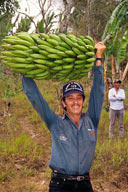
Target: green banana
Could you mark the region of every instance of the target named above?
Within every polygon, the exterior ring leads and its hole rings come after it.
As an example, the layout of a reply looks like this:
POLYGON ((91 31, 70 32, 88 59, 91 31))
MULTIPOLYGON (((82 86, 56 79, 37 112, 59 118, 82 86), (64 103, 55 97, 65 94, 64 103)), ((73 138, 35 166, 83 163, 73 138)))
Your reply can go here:
POLYGON ((73 43, 70 39, 66 38, 64 40, 66 44, 70 46, 71 48, 73 45, 73 43))
POLYGON ((82 54, 83 55, 78 55, 77 58, 80 59, 86 59, 88 57, 86 55, 82 54))
POLYGON ((59 46, 56 46, 55 49, 57 49, 59 51, 65 51, 69 49, 59 46))
POLYGON ((57 51, 56 54, 62 57, 67 57, 68 56, 65 52, 59 51, 57 51))
POLYGON ((85 58, 84 60, 80 59, 81 60, 77 60, 76 59, 75 64, 81 64, 84 63, 82 64, 86 63, 86 62, 85 58))
POLYGON ((33 51, 38 52, 40 49, 36 46, 32 46, 30 47, 33 51))
POLYGON ((26 63, 26 58, 13 57, 12 59, 11 57, 11 62, 26 63))
POLYGON ((30 68, 28 69, 32 68, 31 69, 35 68, 35 65, 33 64, 34 65, 30 64, 30 65, 22 63, 16 63, 6 62, 6 66, 7 65, 14 68, 28 68, 26 69, 30 68))
POLYGON ((81 46, 85 46, 85 44, 82 40, 78 40, 77 43, 81 46))
POLYGON ((85 67, 86 68, 90 68, 94 66, 94 63, 89 63, 87 64, 86 62, 85 67))
POLYGON ((79 48, 79 44, 77 43, 73 43, 73 47, 78 48, 79 48))
POLYGON ((89 39, 92 43, 93 47, 95 43, 94 42, 94 41, 92 37, 87 35, 86 38, 87 39, 89 39))
POLYGON ((78 48, 74 47, 72 49, 77 55, 81 55, 82 53, 78 48))
POLYGON ((59 42, 53 39, 49 39, 51 38, 47 39, 47 40, 50 44, 55 46, 59 45, 59 42))
POLYGON ((60 64, 64 64, 65 62, 61 59, 56 59, 54 62, 54 63, 59 65, 60 64))
POLYGON ((29 42, 25 40, 14 40, 15 44, 17 44, 27 46, 29 47, 32 46, 32 43, 29 42))
POLYGON ((40 33, 40 36, 45 39, 47 39, 45 40, 49 39, 49 35, 48 35, 44 33, 40 33))
POLYGON ((54 69, 52 70, 59 71, 63 69, 63 67, 61 66, 57 66, 52 68, 54 69))
POLYGON ((40 59, 47 59, 47 57, 43 55, 36 53, 38 54, 34 53, 36 54, 31 54, 32 59, 33 58, 40 59))
POLYGON ((90 63, 91 61, 91 63, 95 61, 97 59, 93 58, 88 58, 90 59, 86 59, 88 60, 86 61, 90 63))
POLYGON ((63 69, 72 69, 74 65, 75 64, 71 64, 67 65, 63 65, 63 69))
POLYGON ((66 36, 64 33, 60 33, 59 36, 63 41, 65 40, 66 36))
POLYGON ((39 59, 34 59, 34 62, 40 64, 46 64, 47 62, 47 60, 39 59))
POLYGON ((41 49, 45 50, 45 51, 49 49, 49 47, 45 45, 38 45, 38 48, 41 49))
POLYGON ((39 48, 39 53, 45 56, 46 56, 50 53, 44 50, 40 50, 39 48))
POLYGON ((10 44, 15 45, 17 43, 12 39, 3 39, 3 41, 10 44))
POLYGON ((86 48, 92 51, 94 51, 94 46, 90 45, 86 45, 86 48))
POLYGON ((36 41, 40 39, 40 37, 38 33, 33 33, 29 35, 33 38, 32 39, 36 41))
POLYGON ((45 65, 41 64, 36 64, 36 68, 37 67, 41 69, 44 69, 45 70, 49 68, 45 65))
POLYGON ((77 69, 82 69, 83 68, 83 64, 78 64, 80 65, 75 65, 74 68, 77 69))
POLYGON ((29 47, 22 45, 17 45, 19 44, 15 45, 11 45, 12 49, 20 50, 25 51, 29 50, 29 47))
POLYGON ((36 77, 41 77, 49 75, 49 71, 47 70, 42 71, 41 73, 37 74, 36 73, 36 77))
POLYGON ((89 56, 94 56, 96 54, 93 52, 86 52, 86 55, 89 56))
POLYGON ((75 58, 63 58, 63 61, 66 62, 71 63, 75 61, 75 58))
POLYGON ((76 39, 76 36, 72 34, 68 34, 67 37, 71 39, 74 38, 72 39, 76 39))
POLYGON ((76 56, 76 52, 75 54, 72 50, 69 50, 65 51, 65 53, 71 56, 76 56))
POLYGON ((71 69, 66 69, 65 67, 65 69, 60 71, 59 73, 60 77, 65 74, 65 75, 71 72, 72 71, 72 67, 71 69))
POLYGON ((54 34, 51 34, 48 36, 55 40, 59 42, 61 42, 61 40, 59 36, 54 34))
POLYGON ((73 38, 71 38, 69 39, 73 42, 71 43, 77 43, 77 39, 73 38))
POLYGON ((19 33, 17 34, 19 38, 27 41, 34 45, 35 45, 35 41, 32 39, 30 35, 22 34, 23 33, 19 33))
POLYGON ((56 54, 50 54, 49 53, 48 58, 55 59, 61 59, 62 57, 56 54))
POLYGON ((71 48, 69 45, 64 42, 60 42, 59 45, 60 46, 61 46, 67 49, 68 50, 72 49, 71 48))
POLYGON ((10 56, 10 57, 15 55, 11 52, 9 51, 3 51, 0 53, 4 56, 10 56))
POLYGON ((83 41, 84 41, 86 45, 94 45, 91 43, 93 42, 88 39, 83 39, 83 41))
POLYGON ((53 48, 49 48, 48 47, 47 52, 55 54, 57 53, 57 50, 53 48))
POLYGON ((39 40, 37 40, 38 45, 45 45, 49 47, 53 48, 53 46, 50 42, 49 44, 48 42, 41 39, 39 40))
POLYGON ((78 46, 79 50, 85 53, 89 50, 84 46, 79 46, 79 48, 78 46))
POLYGON ((56 63, 52 61, 47 61, 45 65, 48 65, 50 67, 55 67, 56 65, 56 63))
POLYGON ((36 73, 36 75, 43 72, 45 70, 41 69, 33 69, 35 70, 28 71, 27 74, 30 75, 35 75, 36 73))
POLYGON ((15 50, 12 52, 15 56, 28 57, 30 56, 30 52, 29 54, 26 50, 26 52, 22 50, 15 50))

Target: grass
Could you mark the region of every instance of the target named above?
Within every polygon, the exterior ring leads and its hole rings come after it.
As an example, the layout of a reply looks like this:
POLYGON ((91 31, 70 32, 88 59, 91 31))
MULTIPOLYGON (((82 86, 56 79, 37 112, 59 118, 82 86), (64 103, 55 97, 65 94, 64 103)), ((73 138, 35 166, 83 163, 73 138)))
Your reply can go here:
MULTIPOLYGON (((48 190, 48 184, 50 177, 51 171, 48 166, 48 162, 50 158, 51 146, 51 138, 50 133, 45 124, 38 115, 33 109, 31 105, 28 101, 24 93, 21 91, 11 96, 11 92, 12 94, 16 88, 21 89, 21 83, 19 77, 15 86, 13 79, 10 80, 0 81, 1 91, 1 98, 0 103, 2 107, 0 114, 0 191, 3 192, 37 192, 42 190, 45 192, 48 190), (4 117, 4 103, 5 99, 7 103, 11 101, 11 105, 8 113, 4 117), (3 96, 2 92, 6 93, 6 88, 10 81, 10 85, 11 84, 9 92, 3 96)), ((94 162, 90 172, 93 182, 96 186, 100 186, 105 181, 118 184, 119 188, 125 192, 128 178, 127 174, 128 166, 128 131, 127 127, 128 121, 128 113, 127 106, 126 108, 124 116, 124 123, 126 131, 124 139, 119 139, 117 123, 115 129, 115 136, 113 140, 110 140, 108 136, 109 118, 109 113, 105 109, 105 107, 103 107, 99 124, 98 139, 96 149, 94 162)), ((58 112, 59 101, 58 98, 58 88, 62 84, 50 81, 37 81, 38 86, 51 107, 54 111, 58 112)), ((87 82, 85 88, 85 92, 86 96, 84 110, 87 110, 89 94, 90 89, 87 82)), ((128 89, 125 94, 128 96, 128 89)), ((127 103, 125 100, 125 107, 127 103)))

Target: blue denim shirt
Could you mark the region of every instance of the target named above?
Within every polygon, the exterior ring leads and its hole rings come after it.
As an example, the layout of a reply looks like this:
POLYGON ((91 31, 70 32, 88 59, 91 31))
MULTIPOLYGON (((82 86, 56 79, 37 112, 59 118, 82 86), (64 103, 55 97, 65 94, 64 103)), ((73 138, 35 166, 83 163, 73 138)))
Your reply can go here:
POLYGON ((93 70, 94 72, 93 83, 90 95, 89 104, 88 109, 86 113, 82 113, 81 119, 79 121, 79 127, 77 128, 75 124, 71 118, 66 114, 62 117, 57 114, 51 109, 46 101, 41 94, 32 78, 27 78, 23 76, 22 80, 23 86, 24 91, 34 108, 46 124, 51 133, 52 137, 52 145, 51 158, 49 164, 50 168, 64 174, 79 175, 85 174, 90 170, 94 156, 95 149, 96 145, 97 135, 97 129, 100 116, 103 102, 104 98, 104 81, 103 70, 102 66, 95 66, 93 70))

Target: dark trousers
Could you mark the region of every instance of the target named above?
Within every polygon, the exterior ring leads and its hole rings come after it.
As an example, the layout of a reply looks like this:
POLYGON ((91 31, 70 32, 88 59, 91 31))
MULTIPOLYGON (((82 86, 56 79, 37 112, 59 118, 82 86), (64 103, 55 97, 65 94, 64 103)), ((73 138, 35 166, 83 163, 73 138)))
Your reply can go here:
POLYGON ((49 186, 49 192, 93 192, 92 186, 90 180, 76 181, 72 180, 74 181, 65 180, 61 178, 53 178, 52 176, 49 186))

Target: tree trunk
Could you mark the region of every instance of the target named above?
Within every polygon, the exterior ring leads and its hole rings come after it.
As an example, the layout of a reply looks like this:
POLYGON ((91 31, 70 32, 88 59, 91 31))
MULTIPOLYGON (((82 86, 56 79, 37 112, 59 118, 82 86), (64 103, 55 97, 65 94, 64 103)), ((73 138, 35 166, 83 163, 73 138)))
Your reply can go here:
POLYGON ((115 62, 114 56, 112 56, 112 61, 111 59, 112 63, 112 79, 113 81, 116 77, 116 73, 115 62))
POLYGON ((124 81, 126 77, 128 70, 128 63, 127 63, 122 76, 121 80, 124 81))

